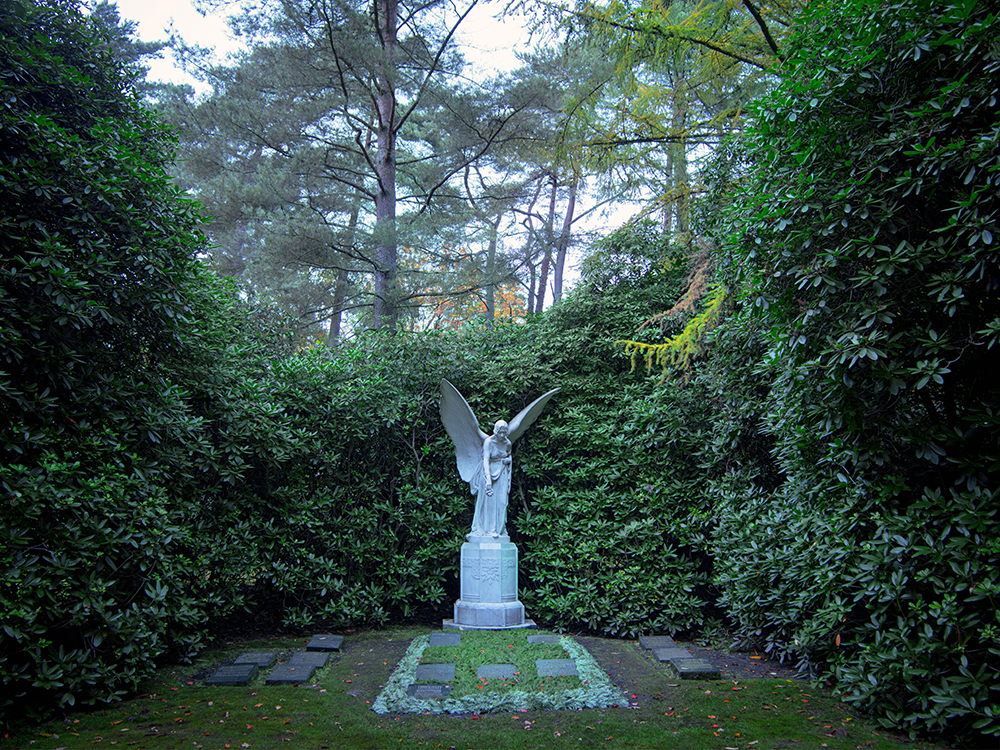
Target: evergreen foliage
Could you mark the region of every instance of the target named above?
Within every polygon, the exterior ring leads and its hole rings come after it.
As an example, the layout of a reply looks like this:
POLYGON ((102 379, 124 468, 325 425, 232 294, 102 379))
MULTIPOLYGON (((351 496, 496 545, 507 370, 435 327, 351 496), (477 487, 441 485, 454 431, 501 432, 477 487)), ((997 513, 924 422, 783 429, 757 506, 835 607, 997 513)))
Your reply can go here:
MULTIPOLYGON (((274 301, 299 318, 314 342, 329 323, 332 341, 340 336, 342 315, 354 310, 353 327, 394 328, 408 316, 416 317, 415 301, 444 287, 442 294, 454 294, 464 283, 451 271, 468 253, 463 230, 471 215, 460 181, 464 171, 481 160, 498 142, 514 137, 510 125, 513 107, 468 85, 463 77, 464 63, 455 46, 455 33, 475 3, 460 9, 438 2, 414 4, 385 0, 376 6, 352 0, 327 0, 321 3, 267 2, 234 15, 230 20, 249 48, 225 66, 202 67, 199 73, 214 91, 202 101, 192 101, 184 90, 162 100, 161 109, 182 132, 183 164, 179 177, 204 201, 214 218, 208 229, 218 246, 215 262, 219 272, 242 279, 249 292, 274 301), (425 274, 406 266, 406 256, 413 252, 438 258, 450 273, 425 274)), ((487 269, 486 285, 500 283, 505 268, 487 269)))
POLYGON ((745 634, 762 639, 773 655, 796 658, 806 670, 835 678, 848 698, 876 712, 886 726, 925 731, 1000 733, 996 674, 1000 666, 998 642, 998 472, 997 386, 1000 268, 995 242, 998 214, 998 21, 988 3, 858 2, 813 9, 800 23, 779 87, 757 107, 735 173, 738 201, 727 217, 730 282, 742 292, 736 315, 717 338, 720 393, 727 394, 718 442, 732 469, 717 486, 716 579, 724 592, 722 602, 745 634))
POLYGON ((178 502, 198 497, 165 491, 171 481, 192 479, 192 467, 182 462, 200 420, 171 374, 204 361, 193 330, 202 301, 195 255, 203 246, 193 209, 169 183, 165 174, 173 144, 169 131, 138 104, 129 86, 130 77, 114 56, 108 29, 99 20, 83 18, 75 3, 11 1, 0 8, 0 100, 0 188, 7 208, 0 222, 0 410, 2 414, 0 542, 0 679, 4 685, 0 710, 26 712, 111 698, 135 687, 154 657, 167 653, 183 657, 197 648, 213 600, 196 552, 210 542, 200 538, 196 510, 178 502))
POLYGON ((109 395, 138 372, 151 371, 158 360, 177 352, 180 328, 188 311, 179 288, 190 275, 195 253, 201 248, 194 214, 163 174, 173 145, 169 132, 140 107, 124 86, 121 66, 97 44, 107 40, 104 28, 79 18, 72 3, 33 4, 14 2, 3 7, 3 55, 0 187, 7 207, 2 220, 2 312, 4 359, 0 404, 5 414, 20 415, 0 426, 6 450, 15 455, 34 451, 43 435, 75 434, 98 416, 108 416, 109 395))

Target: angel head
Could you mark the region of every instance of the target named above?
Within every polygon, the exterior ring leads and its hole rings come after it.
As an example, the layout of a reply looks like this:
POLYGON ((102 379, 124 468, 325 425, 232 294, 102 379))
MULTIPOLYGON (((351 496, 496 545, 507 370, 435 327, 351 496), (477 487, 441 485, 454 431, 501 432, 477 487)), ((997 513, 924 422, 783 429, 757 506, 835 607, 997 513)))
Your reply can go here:
POLYGON ((493 432, 495 436, 505 439, 508 437, 509 431, 509 427, 507 422, 503 420, 499 420, 495 423, 493 432))

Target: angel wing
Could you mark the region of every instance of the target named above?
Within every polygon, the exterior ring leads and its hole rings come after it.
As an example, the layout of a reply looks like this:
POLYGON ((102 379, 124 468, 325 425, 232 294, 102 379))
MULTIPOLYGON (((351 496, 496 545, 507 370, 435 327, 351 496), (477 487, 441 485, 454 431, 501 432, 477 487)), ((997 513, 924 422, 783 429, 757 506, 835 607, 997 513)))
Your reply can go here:
POLYGON ((469 483, 471 491, 474 495, 479 482, 475 481, 478 474, 483 474, 483 443, 488 436, 480 428, 473 411, 459 391, 449 381, 442 379, 441 386, 440 416, 446 430, 455 445, 457 462, 462 480, 469 483))
POLYGON ((514 442, 538 417, 551 397, 561 389, 557 388, 547 392, 535 400, 513 418, 509 423, 509 441, 514 442))

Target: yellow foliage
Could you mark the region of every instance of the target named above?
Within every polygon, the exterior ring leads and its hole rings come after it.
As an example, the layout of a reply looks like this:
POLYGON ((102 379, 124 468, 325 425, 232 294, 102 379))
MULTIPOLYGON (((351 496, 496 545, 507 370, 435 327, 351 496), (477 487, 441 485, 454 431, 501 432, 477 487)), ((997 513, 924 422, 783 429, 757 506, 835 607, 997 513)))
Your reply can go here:
POLYGON ((667 377, 671 369, 684 371, 686 380, 692 360, 701 353, 706 335, 719 324, 727 291, 725 286, 720 285, 710 292, 707 298, 705 308, 691 319, 680 334, 660 344, 652 344, 628 340, 619 340, 614 343, 625 346, 625 353, 630 355, 632 371, 634 371, 641 355, 647 372, 651 370, 655 363, 662 371, 661 384, 667 377))

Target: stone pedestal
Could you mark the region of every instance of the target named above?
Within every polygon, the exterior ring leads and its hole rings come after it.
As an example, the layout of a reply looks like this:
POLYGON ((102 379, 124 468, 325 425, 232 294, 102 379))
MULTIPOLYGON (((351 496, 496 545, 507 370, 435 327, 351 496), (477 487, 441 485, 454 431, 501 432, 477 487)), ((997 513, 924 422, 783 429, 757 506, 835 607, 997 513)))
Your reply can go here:
POLYGON ((534 622, 525 619, 524 607, 518 599, 518 555, 516 546, 510 542, 509 537, 470 537, 461 550, 461 599, 454 604, 454 620, 444 622, 444 628, 472 629, 534 628, 534 622))

